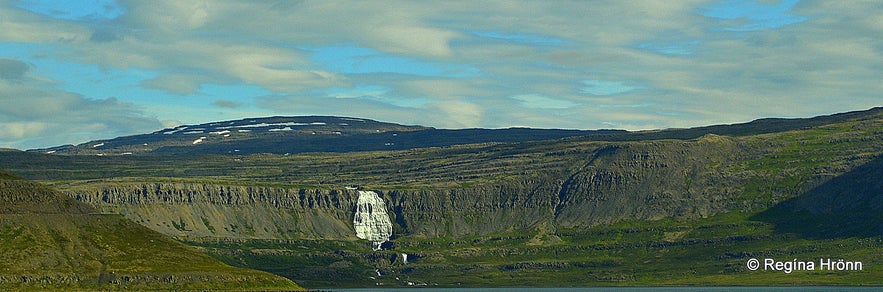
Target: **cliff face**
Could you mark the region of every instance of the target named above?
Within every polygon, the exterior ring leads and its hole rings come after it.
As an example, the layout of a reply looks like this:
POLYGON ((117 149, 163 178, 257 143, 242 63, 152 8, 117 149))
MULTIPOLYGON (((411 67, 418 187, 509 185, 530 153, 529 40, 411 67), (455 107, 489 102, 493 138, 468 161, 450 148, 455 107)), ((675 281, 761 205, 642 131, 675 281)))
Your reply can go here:
MULTIPOLYGON (((761 210, 810 192, 806 200, 794 204, 812 206, 809 211, 823 206, 815 204, 831 192, 849 193, 836 188, 817 187, 883 155, 882 111, 873 111, 828 124, 790 131, 738 137, 709 134, 690 140, 657 140, 626 142, 598 142, 588 138, 540 142, 483 144, 389 152, 287 156, 259 155, 236 157, 187 157, 155 163, 144 159, 56 157, 41 158, 56 166, 52 172, 77 178, 56 183, 57 188, 101 211, 118 213, 155 230, 174 236, 246 239, 355 239, 371 237, 356 230, 368 230, 367 214, 385 214, 392 226, 392 236, 441 237, 453 238, 521 230, 553 232, 559 229, 588 227, 624 220, 649 220, 665 218, 699 218, 730 210, 761 210), (369 213, 360 201, 360 192, 343 187, 357 184, 376 193, 369 213), (117 171, 96 173, 95 179, 83 179, 77 166, 89 163, 117 171)), ((371 231, 385 236, 387 227, 371 231)))
MULTIPOLYGON (((657 219, 669 217, 693 218, 706 216, 738 207, 740 200, 735 196, 740 190, 740 173, 725 173, 728 164, 741 154, 734 142, 719 136, 692 142, 673 141, 644 144, 617 144, 602 146, 578 155, 576 165, 567 176, 530 179, 519 179, 467 189, 451 189, 408 191, 395 190, 388 192, 399 225, 408 232, 428 236, 459 236, 499 232, 503 230, 534 229, 551 232, 555 228, 569 228, 595 226, 625 219, 657 219)), ((524 165, 528 170, 532 165, 524 165)))
MULTIPOLYGON (((745 260, 759 254, 771 258, 812 258, 820 254, 853 255, 874 267, 878 266, 883 204, 879 177, 883 174, 883 110, 841 117, 834 123, 794 123, 781 132, 774 121, 765 121, 738 135, 722 136, 688 128, 689 137, 681 139, 664 130, 635 133, 655 140, 628 139, 602 142, 590 137, 515 143, 488 143, 393 151, 285 155, 175 156, 74 156, 0 152, 0 164, 23 176, 46 181, 73 199, 50 204, 37 195, 26 207, 34 211, 65 210, 103 217, 100 224, 88 231, 109 230, 107 218, 123 216, 165 234, 182 237, 233 265, 272 270, 292 279, 307 279, 318 287, 373 285, 385 278, 405 281, 446 278, 440 283, 487 285, 522 279, 517 285, 591 285, 657 283, 664 286, 738 282, 794 284, 792 277, 781 278, 769 273, 745 274, 745 260), (369 251, 367 243, 383 243, 388 238, 394 251, 369 251), (679 256, 658 258, 659 252, 679 256)), ((37 221, 7 208, 31 194, 19 191, 20 196, 0 200, 0 212, 15 220, 0 230, 0 242, 16 243, 7 270, 30 260, 32 266, 58 263, 33 256, 46 253, 29 251, 34 236, 20 236, 19 228, 37 221)), ((88 259, 68 267, 96 269, 90 279, 119 283, 132 275, 102 273, 98 251, 90 258, 71 252, 65 259, 88 259)), ((796 283, 864 283, 880 270, 846 276, 832 274, 827 279, 809 275, 796 283)), ((126 247, 115 254, 124 256, 148 241, 114 231, 110 234, 126 247)), ((53 275, 0 275, 0 288, 4 281, 42 281, 53 275)), ((42 243, 60 242, 75 251, 83 240, 54 241, 52 234, 43 232, 42 243)), ((192 260, 181 260, 177 250, 157 262, 173 262, 190 268, 192 260)), ((165 278, 161 270, 146 276, 165 278)), ((51 219, 66 224, 75 220, 51 219)))
MULTIPOLYGON (((132 220, 169 235, 191 237, 254 238, 290 239, 295 238, 352 239, 361 238, 376 242, 384 241, 364 233, 375 223, 367 209, 381 207, 372 213, 389 219, 396 234, 428 237, 482 235, 508 230, 546 230, 593 226, 626 219, 657 219, 669 217, 695 218, 746 206, 746 201, 736 196, 742 192, 741 181, 753 174, 747 171, 733 171, 733 164, 745 155, 745 146, 724 137, 711 136, 693 141, 669 141, 649 143, 621 143, 596 146, 569 155, 575 166, 563 177, 523 176, 468 187, 374 190, 374 197, 363 191, 234 186, 226 185, 174 183, 92 183, 64 187, 65 191, 78 200, 104 211, 122 214, 132 220)), ((544 169, 530 169, 532 165, 524 165, 524 172, 541 173, 544 169)), ((374 228, 377 234, 389 236, 385 230, 374 228)))
POLYGON ((168 183, 115 184, 110 185, 100 184, 67 188, 66 192, 76 199, 89 204, 104 212, 119 213, 134 221, 168 235, 184 237, 259 238, 285 239, 302 238, 327 239, 364 239, 382 242, 382 237, 391 235, 384 226, 394 227, 397 234, 432 236, 457 236, 492 233, 501 228, 527 228, 549 220, 553 209, 553 194, 557 192, 553 185, 537 188, 532 184, 444 190, 404 190, 374 191, 378 202, 363 199, 360 205, 358 190, 340 190, 297 189, 168 183), (376 224, 385 215, 393 225, 376 224), (384 208, 367 213, 368 205, 384 208))
POLYGON ((103 211, 122 214, 131 220, 168 235, 184 237, 263 238, 285 239, 292 238, 338 238, 355 239, 352 223, 353 212, 357 196, 354 191, 318 190, 299 190, 280 188, 198 184, 157 183, 92 185, 65 190, 70 195, 103 211))
POLYGON ((609 146, 597 150, 583 167, 562 183, 556 208, 556 218, 562 226, 573 227, 600 224, 626 219, 652 220, 668 217, 704 217, 724 210, 733 209, 737 203, 736 194, 741 191, 740 174, 729 172, 728 168, 742 156, 746 155, 733 140, 717 136, 709 136, 694 142, 675 141, 646 143, 638 145, 630 144, 609 146))

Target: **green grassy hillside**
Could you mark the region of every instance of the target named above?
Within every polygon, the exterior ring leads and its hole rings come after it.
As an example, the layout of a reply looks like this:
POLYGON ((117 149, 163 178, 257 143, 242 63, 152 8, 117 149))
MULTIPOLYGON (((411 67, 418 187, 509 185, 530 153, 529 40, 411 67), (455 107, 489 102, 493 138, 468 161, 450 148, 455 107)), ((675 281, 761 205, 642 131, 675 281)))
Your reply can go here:
POLYGON ((288 290, 300 289, 293 282, 263 272, 231 267, 218 261, 191 247, 114 214, 101 214, 91 207, 39 184, 24 180, 5 172, 0 173, 0 289, 99 290, 133 289, 164 290, 180 289, 259 290, 271 289, 288 290))
POLYGON ((348 241, 320 241, 308 240, 284 242, 251 240, 238 243, 190 242, 195 245, 205 247, 214 256, 233 265, 258 268, 291 278, 308 287, 405 287, 413 285, 448 287, 571 287, 594 286, 737 286, 883 285, 883 257, 880 252, 883 247, 883 236, 864 237, 808 238, 799 234, 778 232, 774 223, 750 220, 752 213, 731 212, 700 220, 631 221, 591 228, 560 230, 554 234, 507 232, 494 235, 453 239, 402 237, 396 240, 394 249, 376 252, 364 245, 348 241), (795 270, 790 273, 776 270, 749 270, 746 264, 752 257, 762 261, 767 258, 782 262, 795 260, 815 262, 815 270, 795 270), (821 271, 819 265, 819 259, 859 261, 865 266, 859 271, 821 271), (407 254, 408 263, 404 263, 402 254, 407 254))
POLYGON ((287 155, 105 156, 68 156, 18 152, 0 153, 0 166, 28 178, 40 180, 103 212, 117 213, 163 233, 178 236, 228 264, 273 272, 312 288, 432 285, 452 287, 467 286, 790 285, 883 285, 883 217, 883 164, 883 109, 879 109, 807 119, 759 121, 747 124, 637 133, 601 141, 598 136, 513 143, 487 143, 392 151, 287 155), (386 203, 395 235, 383 251, 372 251, 368 242, 357 240, 351 226, 356 194, 351 185, 376 191, 386 203), (804 263, 804 268, 789 273, 764 267, 750 271, 749 260, 804 263), (862 270, 820 270, 821 261, 862 262, 862 270))

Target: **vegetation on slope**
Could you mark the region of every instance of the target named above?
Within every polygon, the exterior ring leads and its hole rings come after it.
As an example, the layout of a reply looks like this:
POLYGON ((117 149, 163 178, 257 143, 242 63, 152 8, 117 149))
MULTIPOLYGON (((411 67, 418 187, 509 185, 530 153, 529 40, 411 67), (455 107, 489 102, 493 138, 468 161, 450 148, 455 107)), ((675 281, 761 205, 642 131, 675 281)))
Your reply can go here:
POLYGON ((631 221, 585 229, 560 230, 554 234, 539 234, 531 232, 507 232, 493 235, 461 238, 433 238, 401 237, 396 240, 394 249, 375 252, 365 245, 347 241, 324 241, 306 240, 285 242, 252 240, 236 243, 203 241, 190 243, 204 248, 218 258, 233 265, 257 268, 295 279, 307 287, 402 287, 418 285, 446 287, 533 287, 718 285, 883 285, 883 256, 878 252, 883 246, 883 237, 805 238, 798 234, 777 232, 775 224, 749 219, 751 213, 736 211, 698 220, 631 221), (750 258, 790 261, 794 259, 816 262, 816 271, 749 270, 746 265, 750 258), (818 265, 820 259, 860 261, 865 265, 862 271, 820 271, 818 265), (407 264, 401 254, 407 254, 407 264))
MULTIPOLYGON (((31 153, 3 153, 0 164, 26 177, 42 179, 70 193, 100 194, 109 187, 165 183, 181 185, 177 190, 238 186, 290 190, 335 190, 354 185, 382 192, 396 224, 394 240, 387 250, 374 252, 364 243, 344 237, 290 236, 263 240, 248 236, 233 238, 187 238, 230 265, 256 268, 283 275, 309 287, 396 285, 486 286, 685 285, 882 285, 880 216, 882 191, 879 181, 883 151, 883 109, 803 120, 763 120, 743 128, 723 127, 728 133, 690 129, 637 134, 656 139, 633 138, 599 142, 595 137, 519 143, 490 143, 398 151, 277 155, 164 157, 99 157, 38 155, 31 153), (863 262, 862 271, 749 271, 746 264, 751 259, 818 261, 823 258, 863 262)), ((346 223, 351 217, 332 215, 352 209, 345 196, 291 196, 303 208, 292 212, 346 223)))
POLYGON ((193 248, 113 214, 97 214, 95 209, 36 183, 20 179, 5 172, 0 172, 0 244, 0 289, 83 289, 87 290, 144 289, 158 290, 175 289, 211 289, 254 290, 273 289, 292 290, 300 288, 292 282, 267 273, 228 266, 193 248))

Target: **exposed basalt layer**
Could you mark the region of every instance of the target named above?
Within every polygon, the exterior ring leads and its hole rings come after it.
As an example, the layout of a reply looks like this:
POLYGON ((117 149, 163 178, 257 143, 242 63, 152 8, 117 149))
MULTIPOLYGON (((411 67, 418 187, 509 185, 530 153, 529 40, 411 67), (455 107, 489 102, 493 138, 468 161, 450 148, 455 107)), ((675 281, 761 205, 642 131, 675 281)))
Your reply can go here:
POLYGON ((879 130, 883 112, 871 111, 864 116, 850 116, 851 120, 794 131, 741 137, 708 134, 692 140, 657 140, 634 142, 601 142, 577 139, 506 144, 486 144, 392 152, 290 156, 257 155, 238 158, 218 157, 183 158, 156 164, 145 159, 60 157, 48 155, 39 158, 65 167, 95 163, 129 174, 132 162, 162 169, 131 171, 131 177, 102 178, 110 174, 53 167, 54 174, 71 176, 71 181, 58 182, 56 186, 77 199, 106 212, 120 213, 153 229, 176 236, 201 237, 287 239, 309 238, 357 239, 353 225, 359 194, 344 187, 358 185, 375 191, 385 202, 396 236, 453 237, 484 235, 515 230, 532 230, 551 233, 559 229, 589 227, 625 220, 705 217, 725 211, 765 209, 806 192, 883 154, 883 131, 879 130))
POLYGON ((143 183, 139 184, 115 184, 95 186, 81 186, 66 190, 69 194, 78 200, 97 207, 104 212, 119 213, 134 221, 167 235, 183 237, 263 238, 285 239, 290 238, 340 238, 355 239, 352 224, 353 212, 357 196, 354 191, 312 190, 260 187, 229 186, 202 184, 143 183))
MULTIPOLYGON (((657 219, 667 217, 695 218, 707 216, 721 211, 745 207, 746 201, 738 198, 742 182, 752 173, 734 171, 731 164, 746 153, 738 143, 724 137, 710 136, 694 141, 673 141, 646 143, 621 143, 604 145, 567 155, 579 164, 564 177, 529 176, 468 187, 376 190, 389 201, 370 204, 376 213, 391 216, 395 233, 431 237, 481 235, 507 230, 534 229, 552 231, 557 228, 587 227, 627 219, 657 219)), ((155 230, 174 236, 283 239, 292 238, 327 238, 344 239, 365 238, 375 242, 381 241, 359 233, 353 222, 358 222, 368 198, 353 190, 331 190, 233 186, 209 184, 94 182, 83 185, 70 185, 64 189, 75 198, 108 212, 120 213, 155 230)), ((527 164, 524 171, 539 172, 543 170, 531 170, 527 164)), ((798 189, 781 191, 797 193, 798 189)))
MULTIPOLYGON (((403 151, 337 154, 152 157, 84 157, 6 153, 0 156, 0 164, 12 166, 16 173, 46 180, 101 212, 121 213, 163 233, 184 237, 232 265, 268 269, 295 280, 307 279, 312 287, 371 285, 390 279, 440 279, 449 285, 568 286, 614 285, 801 284, 878 284, 880 269, 854 273, 779 277, 769 273, 745 273, 745 260, 758 255, 773 258, 808 258, 844 252, 879 268, 881 212, 880 183, 883 131, 883 111, 875 110, 870 115, 846 117, 833 124, 800 123, 781 133, 775 123, 763 122, 746 133, 766 133, 752 136, 720 136, 690 129, 691 138, 629 142, 599 142, 586 138, 539 142, 479 144, 403 151), (372 251, 356 235, 355 216, 359 211, 359 195, 352 186, 373 190, 383 202, 394 232, 390 250, 372 251)), ((669 137, 670 131, 648 131, 641 135, 669 137)))

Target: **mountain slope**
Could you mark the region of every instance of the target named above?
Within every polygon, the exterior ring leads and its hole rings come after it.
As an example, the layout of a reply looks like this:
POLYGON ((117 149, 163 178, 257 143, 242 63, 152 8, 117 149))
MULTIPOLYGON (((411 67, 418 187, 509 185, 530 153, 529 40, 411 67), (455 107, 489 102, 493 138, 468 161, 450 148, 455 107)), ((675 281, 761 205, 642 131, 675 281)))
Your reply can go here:
POLYGON ((311 287, 397 285, 418 281, 454 286, 458 283, 481 286, 662 285, 883 284, 882 235, 878 228, 880 195, 877 180, 883 149, 883 110, 877 109, 805 119, 765 120, 744 124, 609 135, 607 141, 592 135, 554 140, 472 144, 390 151, 285 155, 79 156, 13 152, 0 154, 0 165, 28 178, 42 179, 76 199, 104 211, 118 213, 155 230, 191 241, 229 264, 257 268, 283 275, 311 287), (372 252, 369 243, 356 239, 352 218, 359 196, 353 185, 376 192, 385 203, 394 235, 384 251, 372 252), (768 257, 780 260, 829 258, 864 261, 868 269, 860 271, 781 273, 746 270, 746 259, 768 257), (828 220, 827 216, 841 216, 842 220, 828 220))
POLYGON ((651 220, 663 218, 699 218, 733 210, 755 210, 788 200, 845 173, 883 153, 881 123, 883 111, 875 110, 802 120, 789 128, 821 120, 829 123, 795 130, 748 136, 724 136, 709 134, 692 140, 594 141, 592 137, 578 137, 564 140, 493 144, 477 144, 403 151, 331 154, 164 157, 119 156, 115 157, 69 156, 14 152, 0 156, 1 165, 29 178, 60 181, 54 185, 77 199, 109 212, 126 214, 130 219, 172 236, 284 239, 296 238, 352 239, 351 213, 357 193, 343 188, 357 185, 380 192, 395 218, 399 234, 434 237, 484 235, 504 230, 590 227, 625 220, 651 220))
POLYGON ((883 235, 883 156, 878 156, 869 162, 853 169, 846 173, 829 180, 799 196, 781 203, 776 206, 757 215, 754 219, 775 223, 781 232, 799 233, 807 237, 820 238, 838 238, 856 236, 878 236, 883 235))
POLYGON ((43 186, 0 171, 0 289, 238 289, 246 290, 261 289, 299 289, 294 283, 265 273, 231 267, 218 262, 194 249, 125 219, 118 215, 101 214, 91 207, 43 186))
POLYGON ((239 155, 259 153, 291 154, 309 152, 343 152, 410 149, 415 148, 445 146, 470 143, 507 142, 552 139, 596 133, 611 133, 624 131, 592 131, 537 129, 504 129, 494 130, 484 129, 442 130, 419 126, 407 126, 364 119, 326 116, 305 116, 301 117, 280 117, 256 118, 191 125, 185 125, 145 134, 88 142, 76 146, 68 145, 32 151, 55 154, 92 155, 176 155, 231 154, 239 155))
POLYGON ((705 126, 683 129, 672 129, 635 132, 631 135, 623 135, 611 136, 601 139, 612 141, 633 141, 667 139, 694 139, 709 134, 729 136, 748 136, 807 129, 827 125, 867 119, 873 119, 883 113, 883 107, 876 107, 866 110, 862 110, 805 118, 764 118, 744 123, 705 126))
POLYGON ((79 155, 184 155, 229 154, 241 155, 257 153, 291 154, 311 152, 345 152, 399 150, 481 143, 522 142, 577 137, 593 141, 634 141, 668 139, 695 139, 707 134, 734 136, 744 136, 787 131, 840 122, 883 111, 883 106, 863 111, 857 111, 810 118, 765 118, 745 123, 688 128, 630 132, 622 130, 576 130, 520 128, 498 129, 440 129, 418 126, 408 126, 365 119, 327 116, 271 117, 215 122, 197 125, 184 125, 150 133, 89 142, 78 145, 67 145, 31 151, 45 153, 79 155))

